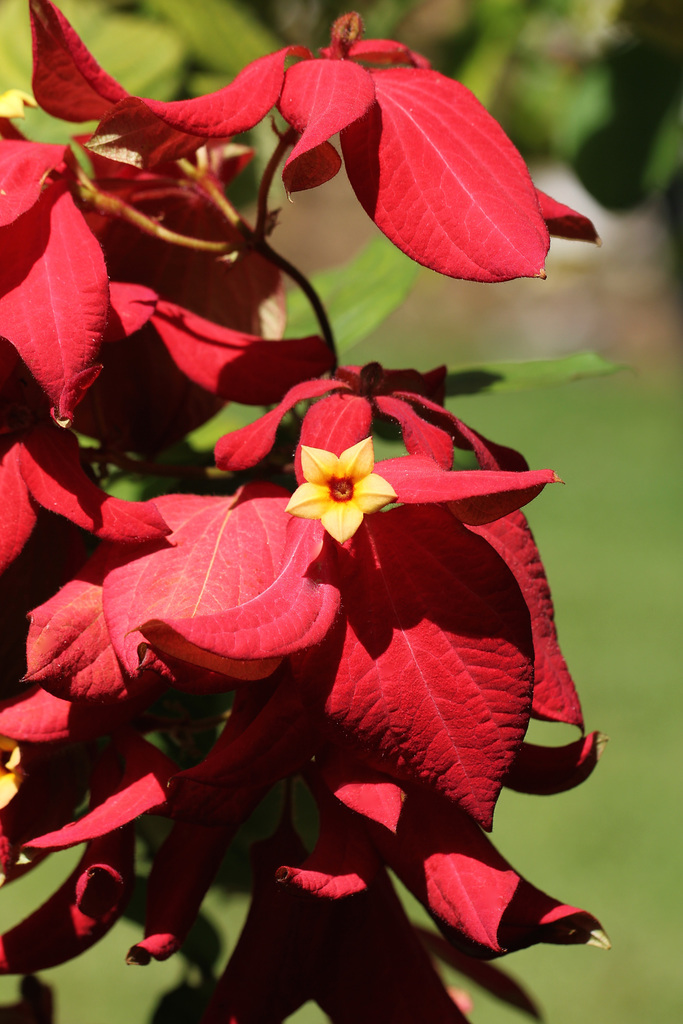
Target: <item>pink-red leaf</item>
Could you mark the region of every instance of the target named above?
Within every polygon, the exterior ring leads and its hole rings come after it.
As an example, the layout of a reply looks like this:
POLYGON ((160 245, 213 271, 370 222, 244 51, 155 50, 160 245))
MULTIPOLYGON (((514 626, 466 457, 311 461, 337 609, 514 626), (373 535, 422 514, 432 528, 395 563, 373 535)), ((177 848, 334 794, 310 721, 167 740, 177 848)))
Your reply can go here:
POLYGON ((373 72, 377 102, 366 117, 341 132, 342 149, 349 179, 364 209, 388 238, 414 260, 449 276, 490 282, 528 276, 543 276, 543 265, 549 243, 548 232, 540 212, 534 188, 523 159, 497 123, 465 87, 429 69, 386 69, 373 72))
POLYGON ((222 469, 238 470, 250 468, 266 456, 273 446, 278 427, 284 415, 300 401, 317 397, 339 389, 346 389, 346 385, 334 380, 305 381, 289 390, 277 407, 247 426, 231 432, 220 439, 216 445, 215 454, 217 466, 222 469))
POLYGON ((311 185, 300 180, 297 165, 298 158, 307 153, 365 115, 374 102, 375 92, 373 81, 369 73, 352 62, 320 59, 297 63, 287 71, 278 106, 283 117, 302 135, 289 156, 283 169, 283 178, 287 192, 294 192, 311 185))
MULTIPOLYGON (((287 525, 287 536, 283 551, 279 539, 273 546, 272 576, 269 580, 265 574, 250 581, 244 603, 233 603, 235 599, 206 600, 207 611, 200 615, 177 617, 167 613, 163 618, 148 618, 137 627, 155 649, 163 652, 172 646, 171 654, 187 648, 194 662, 206 658, 208 667, 222 664, 223 659, 255 661, 277 658, 320 642, 329 630, 339 608, 339 593, 335 583, 334 557, 330 549, 330 539, 318 524, 292 519, 287 525), (282 559, 278 568, 276 559, 279 555, 282 559), (208 612, 211 604, 217 610, 208 612)), ((275 522, 278 515, 283 516, 286 499, 271 499, 277 506, 263 522, 263 531, 279 537, 281 526, 275 522)), ((254 524, 242 537, 246 563, 257 556, 258 545, 253 543, 254 524)), ((222 590, 227 585, 227 574, 223 574, 224 582, 216 581, 222 590)), ((107 613, 107 586, 105 586, 105 613, 107 613)), ((234 558, 234 546, 227 557, 234 558)))

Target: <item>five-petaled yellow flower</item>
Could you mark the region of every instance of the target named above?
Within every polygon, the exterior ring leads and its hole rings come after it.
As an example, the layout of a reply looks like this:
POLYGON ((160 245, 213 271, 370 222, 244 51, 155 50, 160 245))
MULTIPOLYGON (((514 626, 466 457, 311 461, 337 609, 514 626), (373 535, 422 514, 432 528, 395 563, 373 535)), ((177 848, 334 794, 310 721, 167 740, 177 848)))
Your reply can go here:
POLYGON ((373 438, 369 437, 342 452, 339 457, 328 451, 302 445, 301 454, 302 471, 306 481, 295 491, 285 510, 299 518, 320 519, 323 526, 340 544, 352 537, 360 525, 364 514, 377 512, 389 503, 397 500, 397 495, 389 483, 381 476, 372 472, 374 467, 373 438))

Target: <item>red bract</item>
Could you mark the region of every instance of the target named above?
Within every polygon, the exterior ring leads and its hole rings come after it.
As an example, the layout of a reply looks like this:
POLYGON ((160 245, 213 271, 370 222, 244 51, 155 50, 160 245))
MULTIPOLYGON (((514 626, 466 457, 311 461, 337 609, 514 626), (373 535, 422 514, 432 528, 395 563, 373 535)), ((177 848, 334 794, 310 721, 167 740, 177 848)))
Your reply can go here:
MULTIPOLYGON (((331 46, 317 59, 304 47, 289 47, 249 64, 230 85, 216 93, 190 100, 166 103, 129 97, 96 63, 50 0, 32 0, 36 97, 48 112, 79 121, 86 115, 103 119, 89 145, 98 153, 142 167, 189 155, 206 139, 230 136, 255 126, 276 103, 286 120, 301 135, 282 172, 288 191, 318 186, 338 171, 340 160, 327 141, 339 131, 347 172, 361 204, 383 232, 413 259, 449 276, 492 282, 523 276, 542 276, 549 239, 539 200, 521 156, 499 126, 465 87, 428 68, 426 60, 390 40, 359 41, 363 26, 357 15, 344 16, 335 23, 331 46), (302 61, 285 70, 285 57, 298 56, 302 61), (353 61, 380 63, 383 67, 368 69, 353 61), (60 80, 60 98, 55 98, 54 84, 60 80)), ((560 216, 562 231, 570 220, 572 237, 596 238, 589 221, 563 206, 560 216)), ((550 199, 547 204, 552 222, 559 215, 550 199)))

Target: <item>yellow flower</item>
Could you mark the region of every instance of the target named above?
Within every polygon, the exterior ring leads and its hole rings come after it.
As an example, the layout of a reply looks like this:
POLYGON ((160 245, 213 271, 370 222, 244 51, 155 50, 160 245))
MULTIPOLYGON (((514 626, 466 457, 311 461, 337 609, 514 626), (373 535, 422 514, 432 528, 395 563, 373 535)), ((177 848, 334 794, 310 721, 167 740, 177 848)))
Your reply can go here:
POLYGON ((299 518, 320 519, 323 526, 340 544, 352 537, 362 522, 363 515, 379 511, 387 504, 397 500, 397 496, 390 484, 382 477, 372 472, 374 465, 373 439, 369 437, 342 452, 339 457, 325 450, 302 446, 301 455, 302 470, 306 481, 293 494, 285 510, 299 518))
POLYGON ((4 736, 0 736, 0 810, 8 805, 16 794, 23 780, 23 776, 20 766, 20 749, 17 742, 4 736))

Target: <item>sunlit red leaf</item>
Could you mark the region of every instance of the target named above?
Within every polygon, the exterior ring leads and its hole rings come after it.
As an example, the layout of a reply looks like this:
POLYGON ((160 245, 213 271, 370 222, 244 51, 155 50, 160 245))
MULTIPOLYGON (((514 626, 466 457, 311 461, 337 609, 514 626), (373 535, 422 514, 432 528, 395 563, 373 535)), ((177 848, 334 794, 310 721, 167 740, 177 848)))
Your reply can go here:
POLYGON ((99 371, 96 360, 105 326, 109 300, 107 271, 101 249, 64 185, 57 183, 48 188, 37 203, 18 220, 0 230, 0 246, 4 252, 12 252, 13 258, 2 262, 0 270, 0 333, 11 342, 54 404, 59 419, 70 423, 76 405, 99 371))
POLYGON ((364 209, 388 238, 414 260, 449 276, 490 282, 529 276, 542 276, 549 240, 532 183, 522 158, 498 124, 464 86, 429 69, 386 69, 373 72, 377 102, 366 117, 341 132, 342 149, 349 179, 364 209))
POLYGON ((58 145, 19 141, 5 140, 0 147, 0 227, 8 225, 33 206, 39 197, 43 180, 49 171, 55 167, 62 161, 66 147, 58 145))
POLYGON ((287 71, 278 106, 283 116, 301 135, 283 167, 283 179, 288 193, 312 186, 300 179, 297 164, 298 158, 315 148, 364 115, 374 102, 375 92, 372 77, 363 69, 349 61, 316 59, 297 63, 287 71))

